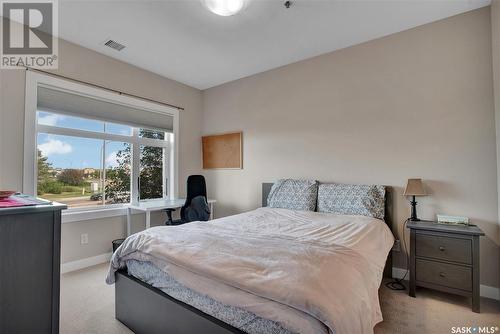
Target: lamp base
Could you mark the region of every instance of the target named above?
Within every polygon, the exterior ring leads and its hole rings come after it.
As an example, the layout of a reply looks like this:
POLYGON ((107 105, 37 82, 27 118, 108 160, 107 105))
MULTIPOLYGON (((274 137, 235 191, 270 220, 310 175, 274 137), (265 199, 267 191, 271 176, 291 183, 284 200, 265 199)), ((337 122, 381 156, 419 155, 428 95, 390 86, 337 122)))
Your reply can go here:
POLYGON ((416 222, 421 220, 417 218, 417 213, 416 209, 417 203, 415 197, 416 196, 412 196, 411 207, 411 216, 410 221, 416 222))

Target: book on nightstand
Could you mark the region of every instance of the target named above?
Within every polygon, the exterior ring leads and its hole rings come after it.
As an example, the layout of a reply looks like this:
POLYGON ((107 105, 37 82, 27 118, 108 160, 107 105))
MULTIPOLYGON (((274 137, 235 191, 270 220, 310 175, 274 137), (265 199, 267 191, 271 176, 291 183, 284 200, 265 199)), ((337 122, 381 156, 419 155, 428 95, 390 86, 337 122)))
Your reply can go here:
POLYGON ((437 215, 437 223, 440 224, 462 225, 469 225, 469 218, 467 217, 457 216, 441 215, 437 215))

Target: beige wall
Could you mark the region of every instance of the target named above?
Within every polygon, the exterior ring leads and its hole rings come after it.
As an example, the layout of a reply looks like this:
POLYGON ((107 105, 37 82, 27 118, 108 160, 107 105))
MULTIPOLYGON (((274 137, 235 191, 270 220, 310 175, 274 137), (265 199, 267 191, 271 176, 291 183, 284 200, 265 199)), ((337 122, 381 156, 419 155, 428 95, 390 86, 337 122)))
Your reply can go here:
MULTIPOLYGON (((200 172, 200 145, 202 96, 200 91, 95 52, 62 40, 59 43, 59 67, 58 74, 125 92, 184 107, 186 109, 180 112, 179 189, 182 195, 185 190, 184 185, 187 175, 200 172)), ((24 109, 25 70, 0 70, 0 189, 22 190, 24 109)), ((62 263, 111 252, 111 240, 123 236, 125 228, 124 217, 119 217, 93 221, 63 224, 62 231, 62 263), (80 245, 80 236, 83 232, 89 234, 89 244, 80 245)), ((153 223, 160 223, 164 218, 156 218, 153 223)), ((135 219, 144 221, 144 217, 139 216, 135 219)))
MULTIPOLYGON (((126 216, 120 217, 106 218, 98 220, 84 221, 80 222, 63 224, 61 234, 62 245, 61 262, 64 263, 83 259, 111 252, 111 241, 118 238, 126 236, 126 216), (84 245, 80 245, 80 235, 86 232, 89 236, 89 243, 84 245)), ((143 214, 138 214, 133 216, 132 233, 142 230, 145 225, 145 218, 143 214)), ((152 222, 152 226, 160 225, 166 220, 166 216, 162 213, 153 213, 151 218, 152 222)))
MULTIPOLYGON (((492 41, 492 47, 494 84, 495 114, 496 123, 497 143, 497 167, 498 189, 500 189, 500 0, 493 0, 491 6, 492 41)), ((500 195, 498 209, 499 207, 499 219, 500 217, 500 195)), ((499 229, 499 240, 500 238, 500 227, 499 229)))
MULTIPOLYGON (((493 0, 491 6, 492 41, 492 60, 494 80, 494 84, 493 88, 494 92, 495 110, 496 128, 497 160, 497 177, 498 185, 497 189, 500 191, 500 0, 493 0)), ((499 220, 500 218, 500 196, 498 196, 498 200, 499 220)), ((498 229, 498 239, 500 239, 500 226, 498 229)), ((500 264, 497 269, 500 271, 500 264)))
MULTIPOLYGON (((395 199, 397 222, 401 223, 408 214, 408 204, 400 194, 407 177, 423 177, 432 195, 418 201, 421 217, 433 218, 436 212, 469 216, 488 233, 482 244, 482 283, 498 287, 499 239, 497 205, 494 117, 491 39, 493 34, 493 53, 497 82, 499 77, 499 19, 490 27, 490 10, 485 8, 479 10, 294 64, 210 89, 202 93, 197 90, 67 42, 60 41, 60 74, 130 93, 186 107, 181 113, 180 164, 180 191, 187 175, 200 172, 200 134, 244 130, 244 170, 205 171, 211 196, 218 198, 217 215, 223 216, 254 208, 260 205, 260 183, 283 177, 317 178, 322 181, 387 184, 395 187, 399 195, 395 199)), ((0 188, 22 189, 22 177, 25 75, 23 71, 0 70, 0 188)), ((111 250, 110 240, 124 235, 125 217, 63 224, 62 263, 106 253, 111 250), (79 245, 81 233, 89 233, 89 245, 79 245)), ((491 18, 500 18, 498 0, 493 1, 491 18)), ((134 225, 137 230, 144 222, 144 216, 134 217, 134 225)), ((396 266, 404 267, 404 257, 396 253, 396 266)), ((155 216, 153 224, 161 223, 164 217, 155 216)), ((495 98, 500 100, 498 83, 495 87, 495 98)), ((400 235, 402 230, 399 224, 396 229, 400 235)))
MULTIPOLYGON (((493 96, 490 11, 488 7, 256 75, 206 90, 203 94, 203 133, 208 134, 239 130, 243 131, 244 170, 205 170, 210 195, 218 200, 217 215, 229 215, 260 206, 261 183, 284 177, 313 178, 324 181, 385 184, 396 188, 395 202, 398 234, 402 231, 401 224, 409 214, 409 204, 401 194, 407 178, 422 176, 432 195, 419 200, 419 212, 422 217, 432 219, 438 213, 468 216, 486 232, 481 248, 482 284, 498 287, 499 241, 498 233, 496 155, 493 96)), ((395 265, 405 267, 403 254, 396 254, 395 265)))

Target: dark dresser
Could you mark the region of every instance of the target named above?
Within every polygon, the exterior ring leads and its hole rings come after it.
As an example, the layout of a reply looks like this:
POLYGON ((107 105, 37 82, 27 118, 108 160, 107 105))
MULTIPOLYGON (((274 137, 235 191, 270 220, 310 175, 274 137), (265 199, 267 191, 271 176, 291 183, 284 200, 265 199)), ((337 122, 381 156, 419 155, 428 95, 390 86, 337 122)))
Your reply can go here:
POLYGON ((19 334, 42 333, 59 333, 60 252, 61 230, 61 210, 65 209, 66 205, 54 204, 12 208, 0 208, 0 333, 19 334))
POLYGON ((419 221, 417 222, 408 222, 407 226, 410 230, 410 285, 409 292, 410 296, 415 297, 415 291, 417 286, 425 287, 456 294, 472 297, 472 310, 480 313, 480 295, 479 290, 480 286, 479 267, 479 248, 480 236, 484 235, 483 231, 476 226, 438 224, 434 222, 419 221))

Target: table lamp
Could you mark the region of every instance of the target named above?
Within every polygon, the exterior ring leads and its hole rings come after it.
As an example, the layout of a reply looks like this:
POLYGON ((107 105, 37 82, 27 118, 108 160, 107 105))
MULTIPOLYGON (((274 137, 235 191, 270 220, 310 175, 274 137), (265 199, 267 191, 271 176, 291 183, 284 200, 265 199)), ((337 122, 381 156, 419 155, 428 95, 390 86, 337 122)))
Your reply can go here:
POLYGON ((404 194, 404 196, 412 196, 411 205, 411 214, 410 221, 420 221, 417 216, 416 207, 417 203, 415 198, 417 197, 415 196, 426 196, 427 194, 423 186, 422 180, 420 179, 408 179, 404 194))

